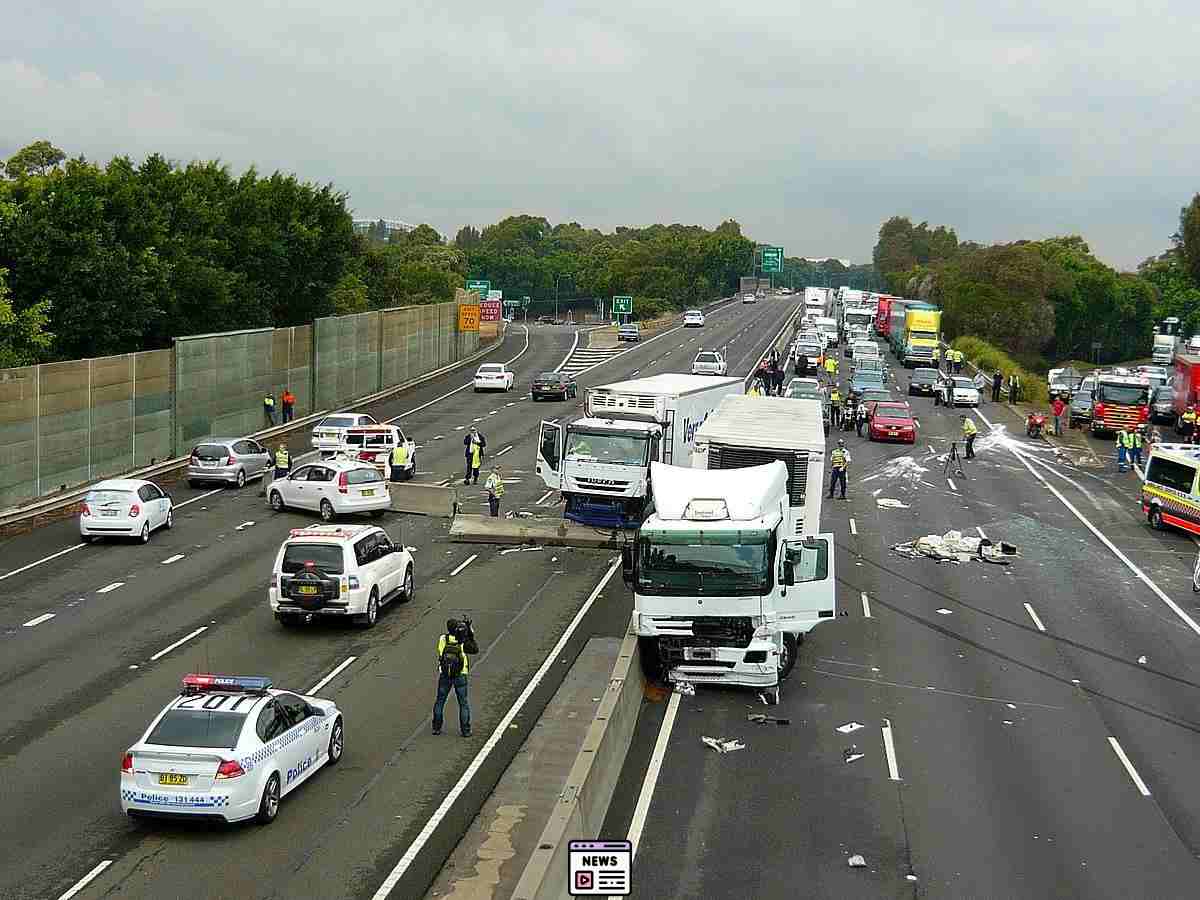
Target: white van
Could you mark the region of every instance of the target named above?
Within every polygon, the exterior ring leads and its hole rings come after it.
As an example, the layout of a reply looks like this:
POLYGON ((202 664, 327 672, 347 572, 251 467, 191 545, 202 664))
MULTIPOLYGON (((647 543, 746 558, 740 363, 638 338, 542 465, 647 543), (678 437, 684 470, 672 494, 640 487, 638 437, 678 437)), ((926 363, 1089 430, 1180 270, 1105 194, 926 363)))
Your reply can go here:
POLYGON ((1161 529, 1171 526, 1200 536, 1200 493, 1197 482, 1200 471, 1200 446, 1178 443, 1159 443, 1152 448, 1147 462, 1140 494, 1142 509, 1152 527, 1161 529))

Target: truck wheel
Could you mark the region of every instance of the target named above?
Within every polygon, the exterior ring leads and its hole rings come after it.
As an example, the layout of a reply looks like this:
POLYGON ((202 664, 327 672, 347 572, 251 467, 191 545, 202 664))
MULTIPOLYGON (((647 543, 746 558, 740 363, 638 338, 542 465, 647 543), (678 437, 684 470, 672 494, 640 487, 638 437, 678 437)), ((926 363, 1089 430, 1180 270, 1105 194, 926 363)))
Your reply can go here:
POLYGON ((783 649, 780 657, 778 679, 782 681, 787 678, 796 664, 799 646, 799 642, 795 636, 786 632, 783 637, 783 649))
POLYGON ((655 682, 662 682, 664 673, 662 663, 659 653, 656 638, 639 638, 639 655, 643 674, 648 681, 655 682))

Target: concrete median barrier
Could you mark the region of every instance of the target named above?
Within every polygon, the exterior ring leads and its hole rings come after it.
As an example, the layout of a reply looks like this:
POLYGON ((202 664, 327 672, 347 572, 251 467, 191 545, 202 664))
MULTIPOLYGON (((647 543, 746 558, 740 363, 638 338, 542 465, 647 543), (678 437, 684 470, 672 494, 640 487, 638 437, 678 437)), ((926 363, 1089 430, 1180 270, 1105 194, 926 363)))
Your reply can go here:
POLYGON ((465 543, 506 544, 522 544, 604 549, 618 549, 633 538, 634 531, 600 529, 559 518, 494 518, 478 515, 457 515, 448 535, 451 541, 465 543))
POLYGON ((389 484, 393 511, 449 518, 454 518, 458 501, 456 488, 443 486, 401 482, 389 484))
POLYGON ((569 899, 568 870, 569 840, 598 838, 630 746, 644 692, 636 635, 632 617, 604 695, 558 800, 512 896, 516 900, 565 900, 569 899))

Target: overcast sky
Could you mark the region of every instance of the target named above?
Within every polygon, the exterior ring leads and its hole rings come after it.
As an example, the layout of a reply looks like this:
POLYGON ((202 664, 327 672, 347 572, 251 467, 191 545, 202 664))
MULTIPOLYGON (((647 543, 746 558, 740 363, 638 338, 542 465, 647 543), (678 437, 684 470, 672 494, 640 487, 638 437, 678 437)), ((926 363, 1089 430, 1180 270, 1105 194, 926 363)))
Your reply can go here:
POLYGON ((173 159, 220 158, 235 168, 283 169, 348 190, 356 214, 428 222, 446 233, 522 211, 596 227, 661 222, 715 224, 732 216, 756 240, 784 245, 788 255, 869 258, 880 223, 893 214, 955 226, 960 238, 988 242, 1080 232, 1104 260, 1125 268, 1166 247, 1181 208, 1200 187, 1196 0, 1076 1, 1050 10, 1014 0, 962 4, 961 0, 828 0, 817 5, 793 0, 575 3, 286 0, 271 3, 14 0, 0 32, 0 155, 41 137, 95 160, 160 151, 173 159))

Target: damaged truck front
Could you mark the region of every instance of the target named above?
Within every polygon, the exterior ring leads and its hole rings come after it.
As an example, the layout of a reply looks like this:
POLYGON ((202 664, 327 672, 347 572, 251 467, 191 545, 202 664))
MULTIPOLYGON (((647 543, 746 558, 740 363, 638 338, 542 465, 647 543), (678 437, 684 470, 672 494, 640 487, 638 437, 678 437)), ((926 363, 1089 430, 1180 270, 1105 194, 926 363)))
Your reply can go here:
POLYGON ((653 467, 656 507, 624 554, 624 577, 632 585, 641 658, 648 676, 673 681, 726 684, 772 690, 793 669, 802 637, 818 623, 836 617, 834 537, 818 533, 824 440, 820 406, 815 400, 727 397, 706 425, 718 424, 710 438, 698 437, 693 470, 657 465, 653 467), (752 428, 741 427, 748 415, 755 420, 752 428))

